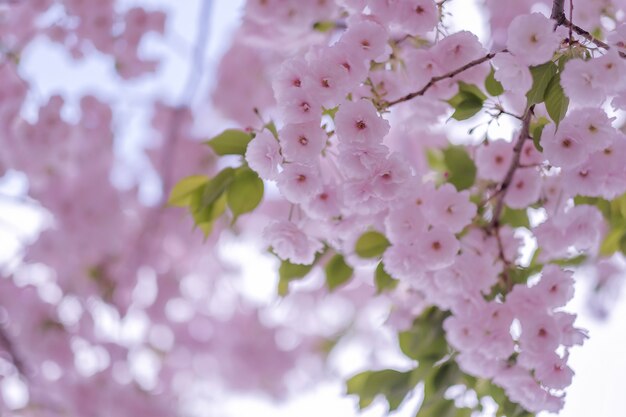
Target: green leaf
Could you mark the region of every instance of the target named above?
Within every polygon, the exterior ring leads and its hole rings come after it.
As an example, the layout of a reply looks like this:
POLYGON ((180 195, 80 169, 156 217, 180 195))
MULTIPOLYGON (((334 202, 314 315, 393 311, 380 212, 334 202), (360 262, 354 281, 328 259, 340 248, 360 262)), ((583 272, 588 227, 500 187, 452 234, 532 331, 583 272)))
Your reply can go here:
POLYGON ((459 146, 451 146, 443 150, 444 158, 444 162, 447 168, 448 176, 447 181, 453 184, 457 189, 459 191, 470 188, 474 184, 477 170, 473 161, 463 147, 459 146))
POLYGON ((495 69, 491 66, 491 70, 485 81, 485 87, 487 91, 490 95, 495 97, 500 95, 504 93, 504 89, 502 85, 499 81, 495 79, 495 69))
POLYGON ((465 99, 455 107, 455 111, 451 117, 456 120, 461 121, 466 120, 472 117, 482 110, 483 102, 477 99, 473 96, 472 96, 465 99))
POLYGON ((501 218, 501 223, 507 224, 513 227, 524 227, 530 229, 530 224, 528 216, 526 209, 512 209, 505 206, 502 213, 501 218))
POLYGON ((279 274, 278 293, 280 296, 284 296, 288 294, 289 290, 289 283, 295 280, 303 278, 312 270, 315 264, 307 265, 294 264, 288 261, 283 261, 279 269, 279 274))
POLYGON ((458 82, 459 87, 459 91, 464 93, 473 95, 475 96, 482 101, 486 100, 488 98, 487 97, 477 86, 472 84, 468 84, 462 81, 458 82))
POLYGON ((206 184, 202 191, 201 198, 199 202, 203 208, 211 204, 221 196, 234 179, 235 169, 228 167, 221 171, 212 179, 206 184))
POLYGON ((552 79, 547 87, 545 95, 545 104, 547 112, 556 125, 558 126, 565 116, 569 105, 569 100, 566 96, 560 84, 560 75, 556 74, 552 79))
POLYGON ((282 296, 288 295, 290 282, 301 279, 308 275, 321 258, 326 253, 327 247, 321 252, 317 253, 312 264, 308 265, 294 264, 286 260, 281 262, 279 269, 278 295, 282 296))
POLYGON ((447 169, 446 165, 445 165, 443 152, 439 149, 435 148, 426 148, 426 157, 429 167, 435 171, 444 173, 447 169))
POLYGON ((481 90, 474 85, 467 84, 463 82, 459 82, 459 90, 457 94, 447 101, 455 110, 455 111, 451 117, 459 121, 468 119, 473 116, 481 110, 485 99, 487 98, 481 90))
POLYGON ((252 140, 252 136, 243 130, 229 129, 223 132, 219 135, 205 142, 207 144, 211 147, 216 154, 221 156, 226 155, 245 155, 248 143, 252 140))
POLYGON ((209 205, 193 205, 190 207, 192 216, 195 224, 204 234, 205 238, 212 232, 215 220, 221 216, 224 212, 226 207, 226 196, 223 194, 209 205))
POLYGON ((412 327, 408 330, 399 333, 398 338, 401 351, 408 357, 420 362, 420 366, 428 364, 433 364, 446 355, 448 346, 445 339, 442 325, 445 314, 436 308, 432 308, 427 310, 420 316, 414 320, 412 327))
POLYGON ((378 395, 383 395, 389 404, 389 411, 394 411, 400 406, 407 394, 416 387, 412 380, 412 371, 402 372, 396 370, 386 369, 378 371, 369 371, 363 372, 354 376, 347 381, 347 394, 359 396, 359 408, 362 409, 370 405, 378 395))
MULTIPOLYGON (((564 267, 571 266, 576 266, 580 265, 588 259, 588 256, 584 254, 581 254, 574 257, 570 258, 551 260, 550 263, 564 267)), ((622 241, 624 240, 624 236, 622 236, 622 241)))
POLYGON ((438 399, 440 400, 435 400, 428 403, 423 403, 418 412, 416 417, 456 417, 457 410, 454 404, 454 401, 442 398, 438 399))
POLYGON ((226 191, 228 205, 234 217, 233 222, 242 214, 247 213, 255 209, 263 199, 264 189, 264 183, 254 171, 248 168, 238 169, 232 182, 226 191))
POLYGON ((543 148, 540 142, 543 130, 544 130, 545 126, 549 124, 550 122, 548 119, 542 116, 535 122, 531 124, 530 128, 531 134, 535 147, 538 151, 543 152, 543 148))
POLYGON ((171 206, 180 207, 186 207, 190 205, 192 200, 192 194, 209 181, 209 177, 201 175, 194 175, 182 179, 174 186, 170 193, 167 204, 171 206))
POLYGON ((352 276, 354 271, 345 261, 344 257, 337 253, 327 264, 325 268, 326 276, 326 282, 328 287, 331 292, 340 286, 348 282, 352 276))
POLYGON ((377 267, 375 273, 374 279, 377 290, 377 295, 385 291, 389 291, 395 289, 399 281, 400 280, 395 279, 389 274, 385 271, 383 262, 380 262, 377 267))
POLYGON ((464 375, 460 370, 455 362, 450 360, 432 368, 432 372, 424 380, 424 400, 417 414, 418 417, 455 417, 458 415, 463 415, 467 413, 467 409, 457 409, 454 404, 454 401, 450 400, 444 398, 444 394, 450 386, 457 385, 465 381, 464 375))
POLYGON ((357 240, 355 248, 357 255, 363 258, 373 258, 380 257, 390 245, 390 243, 384 235, 376 231, 370 231, 365 233, 357 240))
POLYGON ((361 409, 365 408, 370 405, 376 396, 376 392, 367 392, 372 389, 367 385, 369 377, 373 371, 366 371, 355 375, 346 381, 346 393, 349 395, 359 395, 359 408, 361 409))
POLYGON ((613 228, 607 235, 600 248, 600 254, 604 256, 609 256, 611 255, 620 249, 620 244, 625 234, 625 230, 620 228, 613 228))
POLYGON ((550 82, 557 73, 557 65, 550 61, 538 66, 531 67, 530 69, 533 80, 532 88, 526 94, 529 106, 535 104, 543 102, 547 88, 550 82))

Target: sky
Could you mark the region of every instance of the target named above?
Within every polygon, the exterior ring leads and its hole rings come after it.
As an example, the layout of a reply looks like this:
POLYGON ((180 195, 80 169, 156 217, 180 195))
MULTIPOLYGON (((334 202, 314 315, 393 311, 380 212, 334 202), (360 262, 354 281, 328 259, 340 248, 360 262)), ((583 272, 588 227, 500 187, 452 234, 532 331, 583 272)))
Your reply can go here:
MULTIPOLYGON (((584 310, 586 287, 582 278, 575 298, 567 310, 583 311, 578 320, 579 326, 589 329, 590 338, 583 347, 574 348, 569 363, 576 373, 572 386, 567 391, 566 405, 559 417, 622 416, 626 405, 626 386, 623 382, 626 371, 626 302, 623 298, 606 322, 599 322, 584 310)), ((111 97, 120 96, 120 87, 102 60, 89 59, 79 64, 69 64, 66 54, 42 40, 23 57, 25 75, 36 82, 39 100, 57 91, 76 98, 86 90, 111 97)), ((174 103, 183 87, 184 77, 179 76, 186 73, 196 28, 196 15, 202 0, 169 1, 165 0, 140 1, 170 10, 169 35, 165 46, 156 41, 147 43, 145 53, 165 56, 165 64, 156 77, 131 85, 126 93, 135 97, 144 97, 156 89, 168 100, 174 103)), ((379 401, 362 414, 356 413, 356 399, 343 396, 344 389, 341 380, 324 382, 294 397, 285 403, 277 404, 259 396, 227 397, 221 406, 224 412, 240 416, 254 415, 258 417, 308 416, 343 417, 375 417, 385 415, 385 406, 379 401)), ((0 262, 8 257, 19 245, 19 240, 28 240, 46 219, 38 215, 36 210, 17 206, 0 199, 0 262)), ((203 87, 209 85, 215 64, 229 44, 229 36, 237 25, 244 0, 215 0, 206 59, 207 68, 203 80, 203 87)), ((130 140, 124 142, 119 152, 127 156, 127 163, 118 167, 112 178, 123 185, 131 169, 141 170, 143 166, 139 150, 143 143, 136 139, 148 115, 138 112, 122 131, 130 140)), ((487 35, 483 25, 483 19, 476 7, 477 0, 453 0, 446 5, 455 17, 453 28, 471 30, 484 40, 487 35)), ((245 247, 233 248, 231 255, 249 261, 257 275, 247 282, 254 283, 265 275, 269 280, 250 288, 250 293, 261 294, 261 300, 274 292, 267 282, 275 282, 273 264, 245 247)), ((0 184, 0 194, 24 192, 25 181, 21 176, 15 174, 10 180, 0 184)), ((413 417, 418 404, 418 397, 408 400, 395 415, 402 417, 413 417)), ((142 190, 148 201, 153 193, 149 179, 142 190)), ((133 0, 123 0, 122 4, 134 4, 133 0)), ((201 105, 202 97, 197 97, 197 105, 201 105)), ((359 360, 347 356, 346 361, 359 360)))

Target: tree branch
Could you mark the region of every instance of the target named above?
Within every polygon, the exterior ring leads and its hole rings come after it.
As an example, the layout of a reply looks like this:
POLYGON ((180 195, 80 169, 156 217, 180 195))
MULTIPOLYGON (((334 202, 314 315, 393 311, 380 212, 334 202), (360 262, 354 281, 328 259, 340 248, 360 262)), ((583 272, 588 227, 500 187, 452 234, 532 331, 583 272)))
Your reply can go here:
POLYGON ((565 0, 554 0, 552 9, 551 14, 551 19, 555 20, 557 26, 561 25, 564 21, 566 18, 564 10, 565 0))
POLYGON ((522 119, 522 127, 516 143, 513 150, 513 159, 504 179, 498 191, 498 195, 493 213, 490 229, 496 228, 497 229, 499 225, 499 219, 504 206, 504 199, 513 179, 515 173, 520 164, 521 154, 525 140, 530 137, 529 133, 531 121, 534 109, 534 105, 527 109, 522 119))
POLYGON ((422 96, 433 86, 438 82, 455 76, 471 68, 490 60, 498 54, 508 51, 505 49, 500 51, 492 52, 482 57, 472 61, 454 70, 442 75, 433 77, 421 90, 406 95, 398 99, 384 103, 385 107, 387 108, 399 103, 408 101, 418 96, 422 96))
MULTIPOLYGON (((587 31, 582 28, 578 26, 573 24, 571 21, 565 18, 562 24, 568 26, 576 33, 597 46, 604 49, 609 50, 610 46, 604 42, 596 38, 587 31)), ((622 52, 619 53, 622 55, 622 52)))
MULTIPOLYGON (((567 26, 576 33, 585 39, 599 47, 607 50, 611 47, 604 42, 597 39, 587 31, 576 25, 574 25, 571 19, 567 19, 564 9, 565 0, 554 0, 551 15, 550 17, 555 21, 555 29, 559 26, 567 26)), ((621 57, 626 57, 621 51, 620 53, 621 57)))

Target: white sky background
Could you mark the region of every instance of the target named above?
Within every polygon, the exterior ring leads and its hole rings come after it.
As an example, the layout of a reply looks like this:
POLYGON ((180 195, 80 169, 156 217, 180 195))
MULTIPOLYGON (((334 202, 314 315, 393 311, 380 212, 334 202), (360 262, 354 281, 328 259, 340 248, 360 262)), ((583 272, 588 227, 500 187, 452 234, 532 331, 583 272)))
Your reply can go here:
MULTIPOLYGON (((85 90, 94 92, 105 97, 119 97, 125 94, 134 97, 145 97, 158 90, 173 103, 180 95, 187 72, 197 23, 196 17, 202 0, 155 0, 135 2, 131 0, 119 0, 121 4, 154 4, 154 8, 164 8, 171 11, 168 22, 169 38, 166 47, 160 46, 160 41, 148 42, 146 49, 148 54, 164 57, 164 64, 156 78, 148 77, 143 81, 123 86, 117 84, 108 67, 101 59, 89 59, 78 64, 69 61, 61 50, 44 41, 40 42, 23 57, 23 73, 37 85, 37 99, 42 99, 56 92, 62 92, 70 97, 79 97, 85 90)), ((624 378, 626 371, 626 301, 619 304, 608 322, 599 323, 583 312, 584 292, 579 288, 578 295, 571 305, 570 310, 582 311, 578 322, 580 326, 590 330, 590 338, 584 346, 573 350, 570 363, 576 373, 573 384, 569 389, 565 408, 559 415, 563 417, 617 417, 625 415, 626 393, 624 378)), ((346 417, 357 416, 355 399, 343 396, 343 381, 334 381, 325 383, 292 399, 287 403, 276 405, 263 398, 251 396, 226 398, 223 408, 235 416, 316 417, 346 417)), ((239 14, 244 0, 215 0, 206 60, 207 68, 204 85, 211 81, 212 67, 229 44, 229 34, 236 28, 239 14)), ((28 236, 40 220, 31 210, 21 209, 0 200, 0 262, 17 247, 17 241, 10 237, 16 234, 28 236)), ((128 141, 121 141, 120 150, 129 163, 120 165, 112 177, 121 186, 130 186, 127 180, 145 167, 139 152, 142 125, 147 121, 147 113, 140 113, 123 125, 122 135, 128 137, 128 141)), ((455 17, 455 28, 470 30, 485 39, 483 19, 477 11, 476 4, 479 0, 452 0, 445 6, 455 17)), ((275 282, 269 262, 257 262, 250 257, 255 267, 256 277, 245 282, 253 282, 266 276, 268 281, 275 282)), ((23 180, 14 175, 13 180, 0 185, 1 193, 23 192, 23 180)), ((395 415, 402 417, 414 417, 417 404, 416 398, 409 401, 395 415)), ((360 415, 370 417, 385 415, 385 407, 378 402, 360 415)), ((148 202, 154 197, 155 181, 149 182, 141 191, 148 202)), ((260 282, 258 290, 267 294, 268 286, 260 282)), ((197 103, 206 97, 199 95, 195 98, 197 103)), ((210 108, 203 111, 210 118, 210 108)), ((247 262, 249 254, 243 257, 247 262)))

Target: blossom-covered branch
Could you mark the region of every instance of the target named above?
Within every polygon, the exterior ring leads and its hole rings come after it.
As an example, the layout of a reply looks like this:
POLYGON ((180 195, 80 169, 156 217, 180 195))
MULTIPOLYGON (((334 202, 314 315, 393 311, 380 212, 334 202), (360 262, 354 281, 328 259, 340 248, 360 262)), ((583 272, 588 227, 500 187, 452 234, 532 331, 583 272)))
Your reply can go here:
MULTIPOLYGON (((571 20, 567 18, 564 10, 564 6, 565 0, 554 0, 552 9, 551 13, 551 17, 555 22, 555 26, 566 26, 587 40, 593 43, 597 46, 604 49, 610 49, 610 46, 604 42, 596 38, 590 33, 586 30, 574 24, 571 20)), ((572 41, 570 38, 570 42, 572 41)))
POLYGON ((400 103, 408 101, 418 96, 422 96, 432 87, 437 83, 443 80, 455 77, 465 71, 477 66, 494 58, 497 54, 507 52, 505 48, 504 50, 489 53, 482 57, 469 62, 466 64, 454 70, 442 75, 433 77, 430 80, 423 88, 418 91, 408 94, 395 100, 384 103, 387 108, 400 103))
POLYGON ((525 141, 530 137, 529 133, 531 121, 534 109, 534 105, 527 109, 522 118, 522 124, 521 129, 513 150, 513 158, 506 174, 498 190, 496 191, 498 194, 492 217, 491 226, 493 228, 498 228, 501 214, 504 207, 504 199, 513 179, 514 175, 520 164, 521 156, 525 141))

